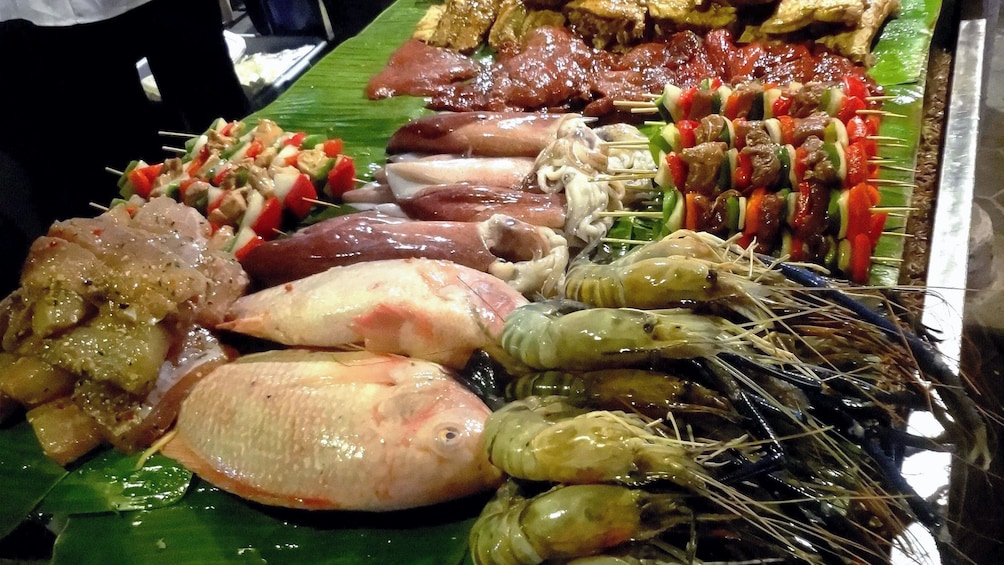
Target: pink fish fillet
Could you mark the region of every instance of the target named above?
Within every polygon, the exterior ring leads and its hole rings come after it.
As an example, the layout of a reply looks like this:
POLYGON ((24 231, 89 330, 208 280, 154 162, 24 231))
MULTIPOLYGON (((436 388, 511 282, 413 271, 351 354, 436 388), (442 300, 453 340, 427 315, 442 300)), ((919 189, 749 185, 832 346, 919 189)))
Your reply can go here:
POLYGON ((527 299, 500 279, 488 274, 447 261, 417 258, 372 261, 331 268, 323 272, 257 292, 238 299, 231 308, 226 321, 217 328, 266 339, 292 346, 335 348, 358 345, 372 351, 407 355, 458 368, 464 365, 474 350, 481 349, 502 357, 499 339, 506 316, 515 308, 527 303, 527 299))
POLYGON ((387 511, 430 505, 492 489, 500 483, 500 472, 487 461, 481 434, 489 409, 438 364, 397 356, 377 355, 366 352, 332 352, 289 349, 249 355, 216 369, 197 384, 181 406, 175 434, 162 451, 209 482, 226 491, 260 503, 294 508, 387 511))

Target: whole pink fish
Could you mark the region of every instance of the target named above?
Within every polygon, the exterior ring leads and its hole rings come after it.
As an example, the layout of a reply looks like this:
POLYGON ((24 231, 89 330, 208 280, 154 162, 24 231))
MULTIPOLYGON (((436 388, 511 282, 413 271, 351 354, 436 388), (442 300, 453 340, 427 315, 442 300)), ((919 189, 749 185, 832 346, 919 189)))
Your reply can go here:
POLYGON ((295 508, 388 511, 430 505, 492 489, 500 482, 500 472, 488 462, 482 444, 482 431, 489 409, 438 364, 402 357, 359 352, 334 352, 288 349, 249 355, 216 369, 196 385, 181 406, 175 434, 162 451, 209 482, 228 492, 264 504, 295 508))
POLYGON ((360 345, 369 351, 403 354, 458 368, 463 366, 476 348, 504 357, 499 341, 505 318, 513 309, 528 302, 526 298, 499 278, 449 261, 415 258, 370 261, 337 267, 242 297, 233 304, 224 323, 216 327, 293 346, 332 348, 360 345))

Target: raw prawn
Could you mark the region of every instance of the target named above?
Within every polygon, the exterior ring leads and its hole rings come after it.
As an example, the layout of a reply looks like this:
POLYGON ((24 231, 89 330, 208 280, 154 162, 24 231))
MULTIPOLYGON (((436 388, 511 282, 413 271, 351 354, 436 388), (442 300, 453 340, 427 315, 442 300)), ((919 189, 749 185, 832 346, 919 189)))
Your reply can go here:
POLYGON ((505 319, 516 307, 528 303, 525 297, 498 278, 448 261, 421 259, 393 259, 342 266, 242 297, 235 302, 225 322, 217 328, 267 339, 288 345, 331 348, 361 345, 372 351, 404 354, 442 363, 452 367, 462 367, 475 349, 481 349, 503 356, 497 344, 505 319))
MULTIPOLYGON (((621 412, 591 411, 575 407, 559 396, 538 397, 532 396, 511 403, 491 414, 485 425, 485 448, 490 461, 510 476, 522 479, 578 484, 617 482, 624 484, 639 484, 655 480, 667 480, 694 491, 702 491, 707 475, 695 458, 699 448, 692 448, 683 442, 653 433, 642 418, 621 412)), ((719 449, 721 445, 715 444, 711 449, 719 449)))
POLYGON ((647 492, 617 485, 560 485, 531 498, 526 498, 516 483, 507 480, 486 506, 472 528, 469 545, 476 565, 529 565, 592 555, 627 542, 649 539, 676 526, 692 523, 693 516, 681 494, 647 492))
POLYGON ((700 315, 684 309, 676 309, 653 311, 623 308, 589 308, 580 303, 568 301, 547 301, 528 304, 513 310, 506 320, 501 336, 501 347, 513 358, 533 369, 588 370, 635 365, 659 358, 688 358, 714 355, 718 351, 730 349, 741 350, 745 342, 743 329, 722 318, 700 315))
POLYGON ((636 411, 650 418, 665 418, 670 411, 676 414, 708 413, 730 418, 730 406, 728 400, 715 391, 690 380, 659 371, 625 368, 609 369, 576 373, 557 371, 548 371, 525 374, 511 381, 506 388, 506 395, 511 401, 533 396, 563 395, 572 404, 610 410, 636 411))
POLYGON ((196 385, 181 406, 175 434, 163 451, 221 489, 260 503, 306 509, 345 509, 383 511, 428 505, 484 491, 499 485, 500 473, 487 462, 481 447, 481 435, 488 408, 438 364, 408 358, 359 352, 325 352, 290 349, 248 355, 215 370, 196 385))
POLYGON ((725 251, 726 242, 689 231, 680 231, 642 246, 607 264, 592 263, 583 258, 571 266, 565 280, 564 294, 566 298, 604 307, 662 308, 688 301, 700 303, 725 299, 730 307, 754 316, 767 314, 762 308, 757 315, 758 303, 773 291, 769 283, 779 284, 785 277, 751 262, 742 262, 725 251))

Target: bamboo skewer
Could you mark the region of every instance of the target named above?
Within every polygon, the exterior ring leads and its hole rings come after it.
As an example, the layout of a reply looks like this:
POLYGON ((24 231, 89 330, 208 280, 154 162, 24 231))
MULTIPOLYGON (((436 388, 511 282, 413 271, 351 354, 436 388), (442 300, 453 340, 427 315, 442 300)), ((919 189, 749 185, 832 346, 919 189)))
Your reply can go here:
POLYGON ((165 151, 172 152, 179 154, 183 154, 187 153, 187 150, 183 148, 174 147, 170 146, 162 146, 161 149, 165 151))
POLYGON ((120 177, 125 174, 125 172, 109 167, 106 166, 104 169, 105 171, 120 177))
POLYGON ((176 132, 163 130, 159 130, 157 135, 161 135, 167 137, 191 138, 195 138, 199 136, 199 134, 195 134, 182 132, 176 132))

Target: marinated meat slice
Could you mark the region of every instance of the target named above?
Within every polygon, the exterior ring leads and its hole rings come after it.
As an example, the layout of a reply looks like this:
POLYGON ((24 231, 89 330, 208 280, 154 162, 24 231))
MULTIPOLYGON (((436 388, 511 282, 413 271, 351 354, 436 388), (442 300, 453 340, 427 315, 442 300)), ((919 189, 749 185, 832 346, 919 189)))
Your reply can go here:
POLYGON ((648 0, 648 12, 653 22, 653 26, 657 35, 678 30, 700 30, 729 28, 736 23, 738 17, 736 8, 728 4, 715 2, 704 2, 700 0, 648 0))
POLYGON ((796 31, 814 24, 823 23, 828 23, 854 27, 861 18, 864 11, 864 0, 781 0, 778 4, 774 13, 761 27, 762 31, 769 34, 782 34, 796 31))
POLYGON ((694 196, 695 206, 698 213, 698 219, 696 225, 698 230, 707 232, 724 237, 730 233, 730 227, 728 223, 727 203, 729 198, 736 198, 740 195, 736 190, 728 190, 713 198, 702 194, 694 196))
POLYGON ((750 183, 751 187, 773 187, 780 181, 781 164, 775 150, 776 146, 765 130, 761 129, 751 129, 746 136, 746 145, 740 151, 751 158, 752 170, 750 183))
POLYGON ((901 9, 900 0, 867 0, 866 8, 855 28, 851 31, 847 31, 821 37, 816 41, 855 61, 870 66, 872 62, 871 47, 876 35, 886 20, 901 9))
POLYGON ((794 121, 794 128, 792 144, 797 147, 803 144, 810 136, 814 136, 820 139, 824 139, 826 127, 830 122, 830 116, 823 111, 817 111, 804 118, 798 119, 794 121))
POLYGON ((371 99, 387 98, 398 95, 426 96, 439 92, 444 86, 454 82, 472 78, 478 74, 479 65, 469 58, 446 49, 437 48, 415 39, 408 39, 395 51, 382 71, 369 80, 366 90, 366 96, 371 99))
POLYGON ((687 164, 687 175, 685 183, 685 192, 695 192, 706 195, 711 195, 715 193, 722 163, 726 157, 725 153, 727 146, 720 142, 710 142, 683 149, 680 153, 682 160, 687 164))
POLYGON ((497 50, 508 44, 520 44, 529 31, 544 26, 564 27, 567 18, 560 12, 546 9, 530 9, 525 3, 518 0, 505 0, 496 19, 489 32, 488 39, 488 45, 497 50))
POLYGON ((439 20, 436 28, 427 42, 432 46, 446 48, 461 53, 467 53, 471 52, 483 43, 502 6, 502 0, 447 0, 445 9, 439 20))
POLYGON ((756 235, 756 251, 760 253, 769 253, 778 247, 786 216, 786 209, 787 203, 784 195, 777 193, 767 193, 761 203, 758 229, 756 235))
POLYGON ((710 114, 701 118, 698 127, 694 130, 695 138, 697 144, 720 140, 723 131, 728 128, 726 118, 719 114, 710 114))
POLYGON ((564 5, 563 12, 567 17, 571 30, 598 49, 605 49, 617 46, 629 46, 637 43, 644 37, 646 26, 646 0, 573 0, 564 5))
POLYGON ((824 147, 824 142, 819 138, 811 135, 799 149, 806 151, 801 163, 805 170, 804 181, 828 185, 839 184, 842 180, 831 159, 824 147))
POLYGON ((792 103, 789 112, 790 116, 798 118, 806 117, 819 110, 821 98, 824 92, 833 85, 822 82, 811 82, 796 91, 792 99, 792 103))
POLYGON ((758 120, 762 118, 762 108, 756 106, 756 103, 764 91, 762 84, 755 82, 740 82, 735 87, 730 95, 730 103, 734 105, 738 110, 737 117, 744 117, 753 120, 758 120), (731 102, 734 97, 735 102, 731 102))

